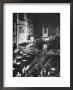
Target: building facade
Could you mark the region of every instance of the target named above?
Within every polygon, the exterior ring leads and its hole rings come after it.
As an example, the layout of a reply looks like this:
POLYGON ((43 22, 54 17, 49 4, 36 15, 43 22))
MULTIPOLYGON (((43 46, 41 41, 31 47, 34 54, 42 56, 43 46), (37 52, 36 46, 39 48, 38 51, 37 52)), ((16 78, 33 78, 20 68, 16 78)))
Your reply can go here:
POLYGON ((27 18, 27 14, 24 14, 24 18, 25 19, 21 20, 20 21, 19 14, 17 14, 17 21, 14 25, 16 33, 16 41, 14 36, 14 42, 16 42, 17 46, 22 43, 27 42, 32 42, 34 40, 33 33, 33 24, 30 22, 32 21, 27 18))

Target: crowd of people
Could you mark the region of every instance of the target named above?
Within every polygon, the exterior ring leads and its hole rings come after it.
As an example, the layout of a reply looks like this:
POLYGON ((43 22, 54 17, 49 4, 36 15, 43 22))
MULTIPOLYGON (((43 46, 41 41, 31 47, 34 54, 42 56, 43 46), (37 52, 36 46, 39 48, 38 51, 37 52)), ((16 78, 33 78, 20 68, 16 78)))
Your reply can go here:
POLYGON ((14 49, 13 54, 13 77, 59 77, 60 75, 60 39, 58 38, 54 38, 56 39, 49 41, 51 42, 46 43, 48 44, 48 47, 46 51, 42 51, 42 43, 43 45, 42 40, 39 44, 37 41, 35 45, 31 47, 30 47, 27 51, 25 47, 21 45, 20 47, 19 45, 19 48, 14 49), (29 50, 30 48, 30 52, 29 50))

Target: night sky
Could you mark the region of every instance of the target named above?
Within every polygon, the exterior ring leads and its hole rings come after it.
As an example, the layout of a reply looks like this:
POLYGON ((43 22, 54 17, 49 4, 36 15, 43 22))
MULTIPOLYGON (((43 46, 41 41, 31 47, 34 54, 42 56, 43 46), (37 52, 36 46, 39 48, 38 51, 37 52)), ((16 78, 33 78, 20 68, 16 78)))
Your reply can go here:
MULTIPOLYGON (((31 21, 33 25, 34 33, 35 38, 40 38, 42 33, 42 28, 44 25, 45 29, 47 26, 49 29, 49 35, 55 32, 56 27, 58 26, 60 29, 60 13, 27 13, 27 16, 31 21)), ((24 20, 23 19, 24 14, 23 13, 19 13, 19 16, 20 20, 24 20)), ((16 14, 17 13, 13 14, 13 22, 16 22, 16 14)))

